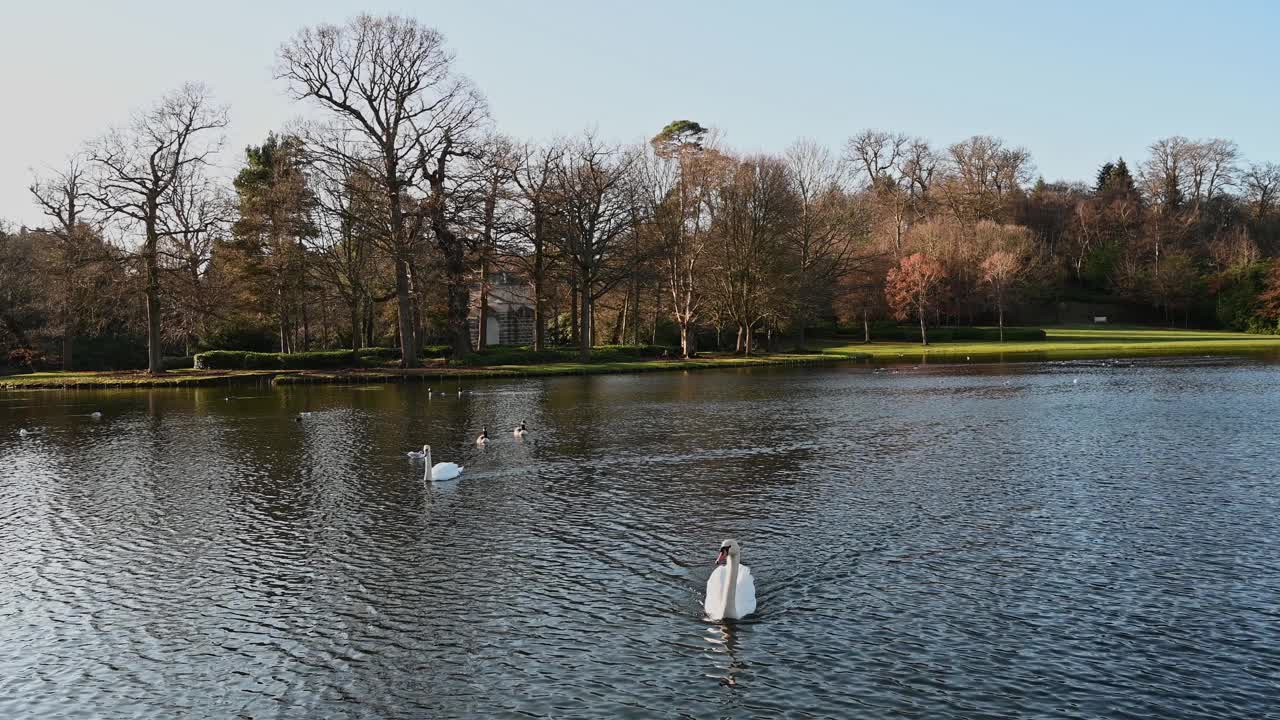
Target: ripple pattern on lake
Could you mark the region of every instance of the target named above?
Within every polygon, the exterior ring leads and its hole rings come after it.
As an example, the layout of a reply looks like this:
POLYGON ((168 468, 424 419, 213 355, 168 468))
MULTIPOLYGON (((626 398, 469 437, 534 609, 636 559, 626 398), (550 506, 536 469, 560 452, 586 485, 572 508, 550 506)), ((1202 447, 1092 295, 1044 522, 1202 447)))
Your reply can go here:
POLYGON ((1280 435, 1280 366, 1248 361, 1142 361, 1130 367, 1093 363, 900 369, 748 370, 477 382, 472 395, 438 399, 417 386, 201 389, 0 394, 0 718, 280 718, 553 717, 1280 718, 1280 435), (737 537, 757 579, 759 614, 730 626, 702 620, 702 590, 723 537, 737 537), (422 468, 404 455, 425 442, 443 459, 467 466, 459 483, 423 484, 422 468), (484 450, 471 443, 484 423, 495 440, 484 450), (509 431, 523 419, 533 432, 524 442, 509 431))

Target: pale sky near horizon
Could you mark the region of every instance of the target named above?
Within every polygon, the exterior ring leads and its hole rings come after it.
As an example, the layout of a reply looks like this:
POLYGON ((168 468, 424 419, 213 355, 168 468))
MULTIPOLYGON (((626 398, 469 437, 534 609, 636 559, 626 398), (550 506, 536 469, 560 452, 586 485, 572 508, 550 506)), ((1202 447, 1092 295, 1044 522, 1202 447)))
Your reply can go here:
POLYGON ((186 81, 203 81, 232 112, 221 163, 227 173, 241 161, 241 150, 304 112, 271 73, 276 48, 304 25, 342 21, 360 12, 408 14, 443 31, 457 56, 457 69, 472 78, 489 99, 498 130, 519 138, 545 138, 593 127, 606 138, 629 142, 649 137, 671 119, 689 118, 722 130, 727 144, 743 151, 779 151, 799 137, 811 137, 836 150, 851 133, 869 127, 906 132, 945 145, 975 134, 990 134, 1030 149, 1039 174, 1051 179, 1091 179, 1100 164, 1121 154, 1135 166, 1151 141, 1170 135, 1231 137, 1249 161, 1280 161, 1276 77, 1280 75, 1280 5, 1257 0, 1234 2, 909 2, 594 2, 590 0, 407 2, 228 0, 221 2, 50 0, 0 0, 0 220, 36 225, 44 223, 26 192, 32 169, 58 163, 74 149, 186 81))

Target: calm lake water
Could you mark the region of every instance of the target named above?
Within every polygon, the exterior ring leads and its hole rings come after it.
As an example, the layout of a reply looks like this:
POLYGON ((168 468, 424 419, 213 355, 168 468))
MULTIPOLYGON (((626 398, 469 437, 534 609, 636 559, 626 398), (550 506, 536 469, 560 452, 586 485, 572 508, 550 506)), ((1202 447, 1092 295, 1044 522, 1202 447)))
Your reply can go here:
POLYGON ((1253 360, 1195 360, 930 368, 879 373, 860 367, 558 378, 468 384, 474 395, 432 398, 419 386, 0 393, 0 718, 829 717, 1280 718, 1280 365, 1253 360), (737 537, 758 584, 759 614, 731 626, 702 619, 702 592, 721 538, 737 537), (467 468, 460 483, 429 485, 405 452, 423 445, 467 468), (471 442, 486 423, 495 440, 483 451, 471 442), (523 419, 533 433, 520 443, 509 430, 523 419))

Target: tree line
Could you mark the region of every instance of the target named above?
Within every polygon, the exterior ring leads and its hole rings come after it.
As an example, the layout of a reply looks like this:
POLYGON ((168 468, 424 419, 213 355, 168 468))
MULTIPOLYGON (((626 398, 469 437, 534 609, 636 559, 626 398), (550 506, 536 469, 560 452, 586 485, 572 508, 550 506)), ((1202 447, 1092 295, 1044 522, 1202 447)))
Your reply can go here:
POLYGON ((482 328, 491 276, 510 271, 529 285, 536 349, 572 343, 584 357, 602 343, 670 343, 687 356, 705 348, 750 353, 761 344, 805 347, 813 330, 857 332, 868 342, 887 324, 914 322, 924 343, 931 325, 1046 321, 1065 303, 1122 307, 1133 320, 1275 332, 1280 311, 1280 164, 1246 162, 1230 139, 1157 139, 1134 170, 1121 158, 1103 165, 1091 183, 1037 180, 1030 152, 985 135, 943 145, 898 132, 858 131, 839 149, 800 139, 780 154, 736 152, 714 130, 693 120, 675 120, 643 143, 610 143, 592 131, 548 141, 523 141, 499 133, 482 93, 461 73, 441 33, 410 18, 361 16, 343 24, 305 28, 278 49, 275 76, 315 117, 270 134, 246 152, 229 186, 213 170, 230 114, 199 84, 186 85, 81 146, 62 166, 34 176, 30 195, 48 221, 39 229, 0 225, 0 341, 14 365, 43 357, 66 368, 120 364, 119 353, 146 346, 145 367, 162 372, 165 357, 210 348, 295 351, 394 344, 406 368, 418 365, 428 344, 444 345, 455 359, 484 347, 484 332, 473 342, 469 320, 476 291, 482 328))

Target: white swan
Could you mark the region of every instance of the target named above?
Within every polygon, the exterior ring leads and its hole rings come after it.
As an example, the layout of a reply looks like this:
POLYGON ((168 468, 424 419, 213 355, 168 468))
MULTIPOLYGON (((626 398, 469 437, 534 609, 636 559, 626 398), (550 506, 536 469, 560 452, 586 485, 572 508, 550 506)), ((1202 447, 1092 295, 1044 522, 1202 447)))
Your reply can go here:
POLYGON ((489 439, 487 431, 487 427, 482 427, 482 431, 480 435, 476 438, 476 444, 479 446, 485 446, 489 439))
POLYGON ((754 582, 750 569, 740 563, 741 550, 737 540, 727 539, 722 542, 716 561, 716 566, 707 583, 703 610, 711 620, 736 619, 744 617, 754 612, 756 608, 756 602, 754 582))
POLYGON ((91 413, 90 412, 90 417, 95 420, 103 418, 102 417, 102 413, 99 411, 95 411, 91 413))
POLYGON ((431 449, 429 445, 424 445, 422 451, 425 456, 425 461, 424 480, 439 481, 446 481, 455 479, 460 476, 464 467, 451 462, 443 462, 432 465, 431 460, 431 449))
POLYGON ((513 430, 513 435, 517 438, 523 439, 528 433, 526 424, 523 420, 520 425, 513 430))
POLYGON ((405 454, 412 460, 421 460, 426 458, 428 454, 428 446, 424 445, 422 450, 418 451, 409 451, 405 454))

